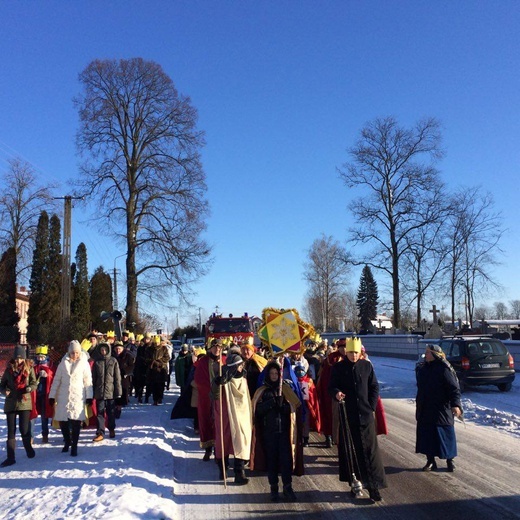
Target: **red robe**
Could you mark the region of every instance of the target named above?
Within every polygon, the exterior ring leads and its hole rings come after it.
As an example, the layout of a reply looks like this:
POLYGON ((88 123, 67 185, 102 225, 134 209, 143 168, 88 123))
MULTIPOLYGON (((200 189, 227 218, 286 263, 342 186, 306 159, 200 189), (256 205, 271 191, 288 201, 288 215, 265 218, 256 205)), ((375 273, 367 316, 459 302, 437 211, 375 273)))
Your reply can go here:
MULTIPOLYGON (((47 365, 42 365, 36 364, 34 367, 36 377, 39 378, 39 373, 43 370, 47 373, 47 377, 44 378, 46 383, 45 388, 45 416, 48 418, 52 418, 54 413, 54 407, 51 407, 48 398, 52 383, 54 375, 54 370, 47 365)), ((36 395, 36 390, 32 392, 33 403, 35 403, 37 416, 42 414, 42 410, 40 409, 41 403, 38 402, 36 395)))
POLYGON ((314 383, 312 379, 307 374, 302 378, 298 378, 299 383, 302 394, 307 405, 307 413, 309 413, 309 427, 311 431, 321 432, 321 418, 316 385, 314 383))
POLYGON ((343 359, 339 351, 334 351, 323 360, 317 385, 317 393, 320 411, 321 423, 321 433, 327 436, 332 435, 333 431, 333 422, 332 399, 328 392, 328 388, 331 374, 332 366, 343 359))
MULTIPOLYGON (((214 446, 215 440, 214 418, 211 395, 211 384, 215 376, 219 375, 219 362, 207 354, 202 357, 195 363, 194 382, 196 384, 198 397, 197 404, 197 411, 199 423, 200 446, 204 449, 214 446)), ((225 363, 225 359, 223 359, 222 363, 225 363)))

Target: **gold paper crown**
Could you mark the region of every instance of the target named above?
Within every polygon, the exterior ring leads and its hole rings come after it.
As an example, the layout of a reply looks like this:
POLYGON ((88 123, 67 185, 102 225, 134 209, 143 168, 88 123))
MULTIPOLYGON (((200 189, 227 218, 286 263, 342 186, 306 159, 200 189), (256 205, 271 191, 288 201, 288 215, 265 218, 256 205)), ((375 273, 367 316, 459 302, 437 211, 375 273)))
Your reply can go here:
POLYGON ((92 346, 92 345, 89 339, 84 339, 81 343, 81 347, 83 351, 88 351, 92 346))
POLYGON ((114 338, 115 336, 115 332, 112 330, 110 330, 106 332, 107 339, 108 338, 114 338))
POLYGON ((352 352, 361 353, 362 342, 361 342, 360 338, 356 337, 351 337, 346 340, 346 344, 345 348, 346 352, 352 352))
POLYGON ((35 352, 36 355, 45 355, 45 357, 48 353, 48 346, 46 345, 41 345, 36 347, 35 352))

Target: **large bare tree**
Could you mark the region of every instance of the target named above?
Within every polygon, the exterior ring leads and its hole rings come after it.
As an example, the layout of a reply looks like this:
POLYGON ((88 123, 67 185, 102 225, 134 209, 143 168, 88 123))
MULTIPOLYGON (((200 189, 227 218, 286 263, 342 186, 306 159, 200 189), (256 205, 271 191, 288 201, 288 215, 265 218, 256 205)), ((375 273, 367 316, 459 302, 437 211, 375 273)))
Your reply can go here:
POLYGON ((351 203, 351 210, 355 216, 357 225, 350 230, 351 241, 355 244, 368 244, 372 250, 362 258, 354 262, 358 265, 366 264, 388 273, 392 281, 393 305, 393 323, 395 327, 400 327, 400 269, 401 259, 407 248, 406 239, 411 233, 428 224, 428 217, 435 199, 432 195, 440 190, 441 183, 433 163, 442 156, 440 127, 438 121, 432 118, 419 121, 411 128, 404 128, 392 117, 370 121, 361 131, 358 141, 349 151, 351 161, 344 164, 339 173, 348 187, 361 187, 364 191, 351 203))
POLYGON ((475 305, 476 297, 489 293, 498 286, 493 277, 492 268, 498 264, 497 257, 502 251, 499 244, 504 232, 501 214, 494 209, 494 203, 491 194, 482 191, 480 187, 467 188, 463 187, 453 194, 451 201, 451 211, 446 223, 445 237, 450 246, 446 249, 446 260, 448 264, 449 271, 447 291, 451 299, 451 311, 452 321, 455 322, 455 307, 458 295, 463 297, 465 302, 467 317, 471 325, 475 312, 475 305))
POLYGON ((306 301, 306 308, 313 323, 325 332, 339 325, 339 320, 344 320, 346 306, 349 268, 344 260, 347 255, 346 249, 330 236, 323 235, 314 241, 308 253, 308 258, 304 266, 304 279, 308 282, 309 289, 306 301))
POLYGON ((205 178, 199 153, 204 143, 204 133, 196 128, 197 112, 189 98, 178 93, 171 79, 157 63, 137 58, 126 60, 94 60, 79 76, 84 91, 74 100, 81 120, 77 138, 78 149, 86 158, 78 185, 83 196, 98 205, 98 216, 105 230, 122 241, 126 247, 127 302, 126 307, 126 324, 138 323, 137 292, 150 295, 171 294, 170 286, 182 297, 188 296, 190 284, 206 272, 209 261, 210 249, 202 237, 208 212, 205 178))
POLYGON ((54 186, 50 184, 44 185, 39 183, 36 173, 29 163, 19 158, 14 158, 9 161, 8 169, 2 173, 2 189, 0 193, 0 248, 4 250, 12 247, 15 251, 17 270, 17 279, 23 279, 28 283, 28 269, 30 268, 38 220, 42 211, 53 207, 51 192, 54 186))

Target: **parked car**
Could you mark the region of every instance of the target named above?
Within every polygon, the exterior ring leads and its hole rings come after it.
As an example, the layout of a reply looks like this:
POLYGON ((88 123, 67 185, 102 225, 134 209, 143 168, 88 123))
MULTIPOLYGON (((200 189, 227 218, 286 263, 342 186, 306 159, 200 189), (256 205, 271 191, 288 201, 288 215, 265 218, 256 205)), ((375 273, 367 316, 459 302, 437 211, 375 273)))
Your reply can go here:
POLYGON ((467 385, 496 385, 500 391, 505 392, 510 390, 515 377, 514 360, 507 348, 499 339, 488 336, 455 336, 442 338, 439 344, 457 373, 462 393, 467 385))

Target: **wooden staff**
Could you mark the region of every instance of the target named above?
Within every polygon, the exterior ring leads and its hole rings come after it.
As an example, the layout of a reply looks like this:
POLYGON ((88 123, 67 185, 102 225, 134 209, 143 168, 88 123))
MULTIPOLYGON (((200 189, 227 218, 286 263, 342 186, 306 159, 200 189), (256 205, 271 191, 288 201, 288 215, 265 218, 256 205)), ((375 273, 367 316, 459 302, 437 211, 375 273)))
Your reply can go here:
MULTIPOLYGON (((223 385, 219 383, 219 393, 220 415, 220 426, 221 448, 221 462, 225 488, 227 491, 227 483, 226 466, 224 452, 224 443, 223 420, 223 385)), ((219 361, 219 377, 222 378, 222 349, 221 351, 219 361)))

